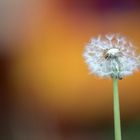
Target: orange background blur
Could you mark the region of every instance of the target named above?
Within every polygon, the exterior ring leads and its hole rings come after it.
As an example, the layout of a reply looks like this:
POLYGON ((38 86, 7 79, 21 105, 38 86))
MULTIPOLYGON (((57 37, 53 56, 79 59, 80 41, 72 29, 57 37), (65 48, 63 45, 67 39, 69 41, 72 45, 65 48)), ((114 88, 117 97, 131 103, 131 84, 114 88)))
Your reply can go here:
MULTIPOLYGON (((140 3, 136 1, 94 1, 89 0, 85 1, 71 0, 45 0, 25 1, 19 0, 18 2, 14 1, 12 4, 6 3, 5 5, 9 11, 3 8, 4 17, 1 33, 1 54, 2 62, 6 63, 7 68, 5 87, 7 95, 5 95, 5 100, 10 108, 10 113, 11 117, 9 120, 13 125, 24 120, 28 125, 28 120, 32 124, 38 120, 37 127, 41 125, 41 130, 45 131, 49 121, 55 132, 63 131, 67 128, 80 127, 91 127, 96 128, 106 126, 113 126, 113 112, 112 89, 112 83, 111 79, 102 79, 90 74, 82 56, 85 45, 89 40, 90 38, 100 34, 113 33, 121 33, 131 39, 136 44, 139 53, 140 39, 140 34, 139 30, 140 20, 140 12, 139 7, 140 3), (8 96, 8 101, 6 100, 8 96)), ((140 80, 140 73, 138 72, 133 75, 124 79, 119 82, 120 90, 121 117, 123 122, 132 122, 140 119, 140 88, 139 84, 140 80)), ((49 139, 56 140, 60 138, 57 137, 49 139)), ((21 128, 20 124, 17 128, 21 128)), ((103 139, 98 137, 95 139, 103 139)))

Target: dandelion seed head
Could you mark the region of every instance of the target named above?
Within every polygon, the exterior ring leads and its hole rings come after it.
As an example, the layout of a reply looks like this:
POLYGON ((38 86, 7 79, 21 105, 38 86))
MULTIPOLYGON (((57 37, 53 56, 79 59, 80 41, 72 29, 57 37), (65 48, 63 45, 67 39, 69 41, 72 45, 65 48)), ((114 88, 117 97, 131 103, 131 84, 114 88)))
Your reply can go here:
POLYGON ((140 56, 136 55, 135 48, 135 47, 132 42, 131 42, 125 37, 121 36, 117 34, 108 34, 104 36, 99 36, 95 38, 92 38, 91 40, 86 46, 84 53, 85 62, 87 63, 91 72, 92 73, 98 76, 103 77, 110 77, 114 76, 119 79, 121 79, 126 76, 133 74, 138 68, 140 64, 140 56))

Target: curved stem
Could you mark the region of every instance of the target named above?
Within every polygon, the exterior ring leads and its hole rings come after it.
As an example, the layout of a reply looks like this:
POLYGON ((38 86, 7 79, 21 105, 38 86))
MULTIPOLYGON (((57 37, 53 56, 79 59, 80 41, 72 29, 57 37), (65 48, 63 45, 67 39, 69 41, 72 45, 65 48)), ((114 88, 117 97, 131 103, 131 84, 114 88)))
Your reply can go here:
POLYGON ((113 94, 114 102, 113 100, 114 104, 114 126, 115 136, 115 140, 121 140, 121 128, 120 117, 120 113, 119 100, 118 85, 118 79, 115 77, 113 77, 113 90, 114 96, 113 94))

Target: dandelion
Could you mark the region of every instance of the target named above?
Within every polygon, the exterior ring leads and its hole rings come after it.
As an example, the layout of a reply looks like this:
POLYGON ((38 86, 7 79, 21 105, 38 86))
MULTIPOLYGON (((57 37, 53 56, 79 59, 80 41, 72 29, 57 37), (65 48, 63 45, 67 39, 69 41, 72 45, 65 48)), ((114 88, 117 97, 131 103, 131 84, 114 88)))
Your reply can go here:
POLYGON ((87 45, 84 52, 84 57, 88 65, 91 72, 98 76, 105 77, 111 77, 115 76, 116 78, 121 79, 126 76, 129 75, 133 74, 134 71, 136 71, 139 65, 139 58, 135 53, 135 48, 133 44, 129 41, 127 41, 125 37, 120 36, 116 34, 111 34, 113 35, 106 35, 103 37, 99 36, 98 38, 94 38, 90 40, 92 41, 88 44, 87 45))
POLYGON ((85 61, 88 65, 91 73, 101 77, 111 77, 113 80, 114 101, 114 122, 115 136, 115 140, 121 140, 121 134, 120 115, 119 104, 118 85, 118 80, 122 79, 126 76, 133 74, 133 72, 137 71, 140 64, 139 59, 140 61, 140 56, 136 55, 135 48, 135 46, 125 37, 121 36, 117 34, 108 34, 110 35, 100 36, 96 38, 91 39, 91 40, 87 45, 85 49, 84 54, 85 61))

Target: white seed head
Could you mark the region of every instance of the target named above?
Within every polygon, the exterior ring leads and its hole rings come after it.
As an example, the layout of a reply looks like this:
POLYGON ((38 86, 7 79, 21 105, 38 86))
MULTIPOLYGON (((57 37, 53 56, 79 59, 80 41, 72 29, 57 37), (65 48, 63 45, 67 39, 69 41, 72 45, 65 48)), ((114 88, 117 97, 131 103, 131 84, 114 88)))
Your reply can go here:
POLYGON ((114 76, 119 79, 121 79, 125 76, 130 75, 135 71, 137 70, 140 64, 140 56, 136 55, 134 45, 124 37, 117 34, 112 34, 110 35, 106 35, 102 37, 100 36, 96 38, 91 39, 90 43, 86 46, 84 53, 85 62, 88 64, 90 71, 98 76, 105 77, 110 77, 114 76))

